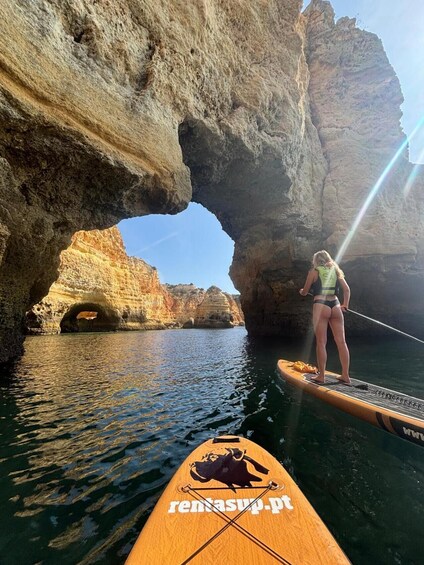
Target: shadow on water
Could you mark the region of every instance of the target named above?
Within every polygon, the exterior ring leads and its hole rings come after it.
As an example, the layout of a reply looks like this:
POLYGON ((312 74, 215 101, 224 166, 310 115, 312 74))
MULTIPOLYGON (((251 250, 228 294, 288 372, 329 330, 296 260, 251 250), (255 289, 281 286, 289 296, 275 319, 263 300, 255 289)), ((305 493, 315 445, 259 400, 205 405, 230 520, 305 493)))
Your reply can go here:
MULTIPOLYGON (((0 490, 0 562, 5 565, 33 563, 54 564, 122 563, 171 475, 197 445, 215 434, 230 433, 245 435, 272 453, 287 468, 354 564, 421 564, 424 491, 423 449, 357 420, 286 385, 276 373, 277 358, 315 360, 304 356, 311 345, 273 339, 248 339, 245 330, 189 330, 96 334, 82 334, 27 338, 22 361, 1 376, 1 413, 3 446, 0 462, 1 483, 0 490)), ((421 378, 424 347, 397 338, 383 341, 351 341, 353 376, 424 398, 424 384, 421 378)), ((337 354, 330 345, 328 369, 338 370, 337 354)))

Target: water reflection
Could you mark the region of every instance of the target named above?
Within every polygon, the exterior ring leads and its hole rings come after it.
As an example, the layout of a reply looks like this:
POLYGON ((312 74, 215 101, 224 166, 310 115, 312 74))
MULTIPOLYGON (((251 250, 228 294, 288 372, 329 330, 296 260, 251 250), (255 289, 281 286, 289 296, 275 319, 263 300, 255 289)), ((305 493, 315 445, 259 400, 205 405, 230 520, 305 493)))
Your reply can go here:
MULTIPOLYGON (((261 444, 284 463, 324 519, 354 563, 380 563, 413 562, 418 555, 424 472, 420 448, 402 441, 285 386, 275 372, 278 357, 301 358, 304 344, 271 340, 248 340, 244 329, 210 331, 192 330, 99 334, 77 334, 27 338, 25 355, 13 373, 3 377, 1 412, 5 448, 0 462, 1 482, 0 549, 1 563, 122 563, 163 488, 184 458, 201 442, 219 433, 242 434, 261 444)), ((368 377, 400 390, 414 388, 424 396, 424 385, 417 375, 424 353, 394 340, 390 362, 387 344, 350 343, 356 370, 369 372, 368 377), (415 370, 408 382, 399 383, 399 364, 407 360, 415 370)), ((330 368, 338 354, 330 350, 330 368)))

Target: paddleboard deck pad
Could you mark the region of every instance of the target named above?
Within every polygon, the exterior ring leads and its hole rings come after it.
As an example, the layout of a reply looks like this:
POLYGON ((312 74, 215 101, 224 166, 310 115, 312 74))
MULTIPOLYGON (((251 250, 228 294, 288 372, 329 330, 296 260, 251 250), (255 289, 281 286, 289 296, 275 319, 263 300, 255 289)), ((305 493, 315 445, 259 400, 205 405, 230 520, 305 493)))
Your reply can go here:
POLYGON ((274 562, 294 565, 345 564, 350 563, 338 544, 293 480, 280 463, 265 450, 250 440, 235 436, 222 436, 207 441, 194 450, 177 471, 157 503, 139 536, 127 560, 126 565, 184 565, 189 563, 195 565, 223 563, 230 565, 269 565, 274 562))
POLYGON ((285 360, 279 360, 277 365, 280 373, 289 383, 338 408, 415 444, 424 446, 424 400, 356 379, 351 379, 351 386, 346 385, 339 380, 340 375, 326 371, 324 384, 317 384, 310 379, 315 375, 305 373, 303 374, 295 370, 292 362, 285 360))

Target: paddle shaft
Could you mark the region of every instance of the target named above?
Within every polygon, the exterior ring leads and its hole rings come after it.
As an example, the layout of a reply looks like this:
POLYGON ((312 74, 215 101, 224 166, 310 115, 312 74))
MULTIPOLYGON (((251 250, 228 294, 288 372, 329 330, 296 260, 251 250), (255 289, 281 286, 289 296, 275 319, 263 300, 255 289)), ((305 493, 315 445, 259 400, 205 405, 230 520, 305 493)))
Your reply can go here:
POLYGON ((347 311, 365 319, 366 319, 375 323, 407 337, 414 340, 424 344, 424 341, 416 337, 402 331, 386 324, 355 311, 349 308, 347 311))
MULTIPOLYGON (((424 341, 418 338, 400 330, 386 324, 377 320, 355 311, 349 308, 346 311, 373 322, 384 327, 409 338, 424 344, 424 341)), ((308 292, 308 295, 313 296, 312 292, 308 292)))

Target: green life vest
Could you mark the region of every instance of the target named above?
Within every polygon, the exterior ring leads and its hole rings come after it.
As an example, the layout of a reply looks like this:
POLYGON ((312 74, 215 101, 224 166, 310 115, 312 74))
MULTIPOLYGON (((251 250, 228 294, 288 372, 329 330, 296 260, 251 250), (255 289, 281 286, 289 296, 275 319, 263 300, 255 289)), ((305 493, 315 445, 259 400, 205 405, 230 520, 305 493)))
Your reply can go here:
POLYGON ((314 285, 314 295, 335 295, 338 279, 336 269, 333 267, 318 266, 316 269, 318 273, 318 278, 314 285))

